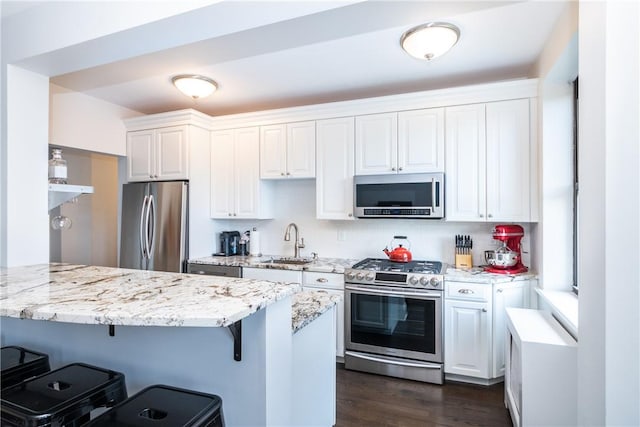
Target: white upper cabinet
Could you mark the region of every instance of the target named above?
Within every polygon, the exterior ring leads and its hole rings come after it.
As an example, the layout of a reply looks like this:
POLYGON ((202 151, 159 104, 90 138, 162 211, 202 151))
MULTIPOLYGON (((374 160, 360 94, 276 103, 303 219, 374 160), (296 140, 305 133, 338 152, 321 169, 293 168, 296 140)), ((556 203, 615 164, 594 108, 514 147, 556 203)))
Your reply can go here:
POLYGON ((129 132, 127 134, 127 169, 128 181, 176 180, 189 178, 188 168, 189 164, 189 153, 188 149, 189 125, 176 126, 129 132))
POLYGON ((399 173, 443 172, 445 168, 445 119, 444 108, 432 108, 410 111, 405 111, 398 113, 398 140, 397 169, 399 173))
POLYGON ((484 221, 486 208, 486 187, 485 183, 486 159, 485 108, 484 104, 475 104, 446 108, 446 198, 446 219, 453 221, 484 221))
POLYGON ((444 108, 425 109, 390 113, 375 114, 356 117, 356 153, 355 175, 437 172, 444 172, 445 148, 444 117, 444 108))
POLYGON ((487 196, 487 220, 511 221, 530 221, 530 148, 529 99, 516 100, 490 103, 486 104, 487 142, 487 166, 486 170, 487 196))
POLYGON ((446 219, 450 221, 522 221, 527 222, 531 220, 530 201, 530 116, 528 99, 515 100, 450 107, 446 108, 446 219))
POLYGON ((353 117, 332 119, 316 121, 317 144, 316 215, 318 219, 354 220, 353 209, 354 146, 354 121, 353 117))
POLYGON ((315 121, 302 122, 260 127, 260 178, 265 179, 302 178, 315 178, 315 121))
POLYGON ((269 186, 261 182, 259 175, 259 129, 255 127, 242 128, 212 132, 211 167, 211 183, 210 214, 212 218, 271 218, 272 199, 269 186))
POLYGON ((355 175, 363 175, 397 173, 397 112, 359 116, 355 117, 355 175))

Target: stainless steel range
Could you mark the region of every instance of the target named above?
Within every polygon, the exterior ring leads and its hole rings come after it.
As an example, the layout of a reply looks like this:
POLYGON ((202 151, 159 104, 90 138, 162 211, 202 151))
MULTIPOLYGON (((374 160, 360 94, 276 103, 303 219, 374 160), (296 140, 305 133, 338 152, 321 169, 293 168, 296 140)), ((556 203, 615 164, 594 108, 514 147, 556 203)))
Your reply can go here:
POLYGON ((345 368, 439 384, 443 384, 443 336, 442 332, 443 318, 443 263, 431 261, 413 261, 405 263, 393 262, 387 259, 376 259, 368 258, 345 270, 345 368))

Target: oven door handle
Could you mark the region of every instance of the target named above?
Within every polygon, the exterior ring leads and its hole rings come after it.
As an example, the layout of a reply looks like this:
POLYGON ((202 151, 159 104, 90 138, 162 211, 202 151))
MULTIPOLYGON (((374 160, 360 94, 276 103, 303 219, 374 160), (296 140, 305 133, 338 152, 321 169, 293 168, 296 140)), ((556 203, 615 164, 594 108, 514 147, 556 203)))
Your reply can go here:
POLYGON ((441 292, 421 292, 407 291, 406 293, 381 289, 373 289, 369 287, 365 287, 349 285, 344 289, 357 292, 373 294, 386 295, 398 297, 402 298, 409 297, 441 298, 441 292))
POLYGON ((379 358, 364 354, 348 351, 345 354, 353 357, 367 360, 375 362, 379 362, 387 364, 409 367, 439 369, 443 368, 441 364, 429 363, 411 362, 395 360, 390 359, 386 358, 379 358))

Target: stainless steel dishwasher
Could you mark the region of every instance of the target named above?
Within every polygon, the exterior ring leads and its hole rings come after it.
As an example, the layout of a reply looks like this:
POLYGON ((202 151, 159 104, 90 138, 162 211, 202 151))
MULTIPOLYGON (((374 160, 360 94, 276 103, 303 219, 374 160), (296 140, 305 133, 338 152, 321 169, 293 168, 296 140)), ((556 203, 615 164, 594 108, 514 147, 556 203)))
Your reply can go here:
POLYGON ((242 277, 242 267, 236 266, 213 265, 207 264, 187 263, 187 273, 194 274, 210 275, 215 276, 235 277, 239 278, 242 277))

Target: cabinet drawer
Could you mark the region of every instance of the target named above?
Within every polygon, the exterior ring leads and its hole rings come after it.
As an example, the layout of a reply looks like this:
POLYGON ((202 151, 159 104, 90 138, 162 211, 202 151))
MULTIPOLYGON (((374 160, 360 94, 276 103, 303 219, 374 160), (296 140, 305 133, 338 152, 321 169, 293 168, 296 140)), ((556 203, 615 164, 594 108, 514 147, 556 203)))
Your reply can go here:
POLYGON ((462 282, 449 282, 445 281, 445 298, 449 299, 453 299, 475 301, 489 301, 491 298, 492 288, 491 284, 472 283, 462 282))
POLYGON ((310 286, 334 289, 340 290, 344 290, 344 275, 336 273, 308 272, 306 270, 303 274, 303 286, 310 286))

